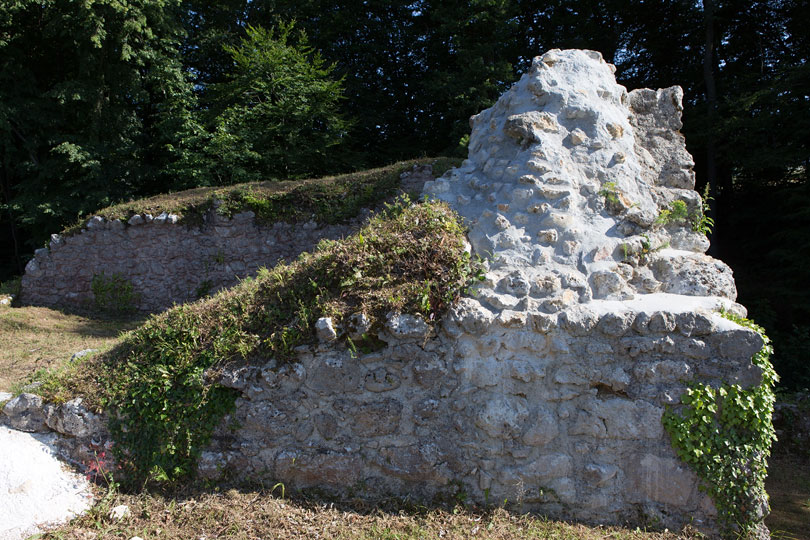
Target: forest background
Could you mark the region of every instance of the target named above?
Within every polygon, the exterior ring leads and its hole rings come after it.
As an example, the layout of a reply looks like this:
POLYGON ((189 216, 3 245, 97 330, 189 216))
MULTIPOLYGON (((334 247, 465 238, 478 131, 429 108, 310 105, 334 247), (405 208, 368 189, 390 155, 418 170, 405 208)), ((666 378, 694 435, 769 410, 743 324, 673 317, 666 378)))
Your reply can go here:
POLYGON ((34 250, 67 225, 111 203, 193 187, 269 179, 291 179, 357 170, 421 156, 464 155, 469 117, 487 107, 527 69, 533 57, 551 48, 596 49, 617 67, 617 80, 629 88, 684 87, 684 135, 696 163, 699 192, 708 184, 714 228, 710 253, 733 267, 741 301, 774 338, 776 366, 786 389, 810 387, 810 3, 805 0, 465 0, 223 0, 215 2, 168 0, 5 0, 0 5, 0 282, 20 275, 34 250))

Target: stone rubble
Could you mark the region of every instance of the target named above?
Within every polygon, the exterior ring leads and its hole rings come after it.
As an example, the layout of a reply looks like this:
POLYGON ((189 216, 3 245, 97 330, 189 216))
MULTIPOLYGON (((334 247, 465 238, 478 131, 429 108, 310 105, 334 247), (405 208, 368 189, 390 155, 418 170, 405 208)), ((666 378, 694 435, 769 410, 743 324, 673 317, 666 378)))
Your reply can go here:
POLYGON ((4 424, 13 429, 30 433, 54 433, 58 435, 52 442, 61 457, 74 465, 85 468, 96 461, 98 454, 110 446, 110 438, 107 428, 107 421, 104 416, 89 411, 83 404, 83 399, 78 397, 59 405, 47 403, 38 395, 28 392, 24 392, 8 400, 0 411, 0 425, 4 424))

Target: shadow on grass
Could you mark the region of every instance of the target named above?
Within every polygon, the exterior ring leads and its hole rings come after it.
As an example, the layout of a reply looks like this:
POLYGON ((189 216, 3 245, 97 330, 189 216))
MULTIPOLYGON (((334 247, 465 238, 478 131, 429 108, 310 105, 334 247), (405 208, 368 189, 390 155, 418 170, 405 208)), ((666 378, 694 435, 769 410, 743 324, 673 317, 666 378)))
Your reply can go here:
POLYGON ((771 531, 772 538, 786 540, 810 540, 810 455, 805 448, 805 455, 799 455, 795 453, 785 453, 777 446, 769 465, 769 473, 766 483, 766 490, 770 496, 771 514, 766 519, 766 523, 771 531))

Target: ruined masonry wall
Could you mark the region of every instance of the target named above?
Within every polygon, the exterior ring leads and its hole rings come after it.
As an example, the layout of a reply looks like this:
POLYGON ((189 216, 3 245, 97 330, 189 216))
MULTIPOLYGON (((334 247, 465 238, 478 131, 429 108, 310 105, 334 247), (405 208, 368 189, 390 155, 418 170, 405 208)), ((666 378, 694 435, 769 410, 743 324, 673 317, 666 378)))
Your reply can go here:
MULTIPOLYGON (((21 301, 25 304, 52 306, 87 306, 93 304, 92 278, 103 273, 108 278, 117 274, 131 283, 138 299, 135 307, 143 311, 160 311, 175 304, 197 299, 199 293, 212 292, 234 285, 238 280, 255 274, 259 267, 271 267, 283 260, 289 261, 314 248, 320 240, 341 238, 355 231, 374 209, 364 209, 357 217, 342 224, 319 224, 314 221, 293 224, 282 222, 265 225, 256 223, 254 213, 248 210, 228 218, 211 211, 207 213, 201 226, 187 226, 178 221, 178 216, 164 213, 154 218, 150 215, 134 215, 126 222, 95 216, 88 220, 79 234, 71 236, 52 235, 49 247, 36 250, 34 258, 28 263, 21 285, 21 301)), ((417 164, 400 175, 400 189, 405 192, 420 191, 425 183, 434 179, 432 164, 417 164)))
POLYGON ((424 192, 451 205, 467 223, 472 251, 488 259, 486 276, 430 334, 424 322, 407 315, 392 315, 379 338, 388 345, 382 351, 357 357, 330 342, 328 331, 319 347, 301 347, 297 362, 278 367, 272 358, 264 365, 224 372, 221 383, 241 391, 234 414, 223 423, 199 467, 204 476, 215 477, 224 472, 243 478, 280 481, 291 487, 319 487, 370 495, 431 496, 461 488, 475 502, 510 503, 555 517, 602 523, 656 524, 674 530, 689 522, 711 534, 718 532, 714 504, 698 490, 698 477, 677 457, 661 422, 666 405, 675 405, 691 383, 760 385, 762 373, 750 360, 763 344, 758 335, 720 317, 718 307, 743 315, 730 268, 705 254, 709 241, 686 219, 661 224, 657 217, 675 201, 682 201, 693 221, 701 212, 701 198, 695 193, 693 165, 680 132, 681 88, 627 91, 615 82, 612 67, 595 51, 551 51, 533 60, 531 69, 490 108, 471 118, 469 158, 458 168, 425 185, 424 192))
POLYGON ((392 315, 381 337, 388 345, 381 351, 358 356, 325 343, 300 349, 296 363, 243 368, 224 374, 221 383, 241 391, 234 414, 225 419, 200 463, 200 472, 211 479, 226 475, 269 482, 284 481, 288 488, 316 487, 371 496, 399 495, 424 499, 462 489, 472 500, 540 512, 553 517, 609 524, 651 522, 674 529, 688 523, 711 532, 715 511, 711 501, 697 489, 697 477, 678 460, 660 423, 664 407, 677 401, 691 378, 712 382, 735 381, 745 386, 758 382, 760 374, 750 363, 750 356, 762 346, 758 336, 708 311, 710 304, 696 298, 675 313, 650 304, 600 303, 551 315, 509 312, 496 315, 465 298, 435 335, 419 318, 392 315))
MULTIPOLYGON (((675 405, 692 383, 759 385, 763 375, 750 359, 763 346, 759 335, 719 316, 718 307, 742 315, 730 268, 705 254, 709 241, 686 220, 660 224, 658 216, 675 201, 682 201, 692 219, 702 211, 689 155, 680 132, 681 88, 627 91, 616 83, 612 68, 596 51, 552 51, 534 59, 532 67, 494 106, 473 117, 469 158, 458 168, 425 185, 424 192, 450 204, 466 220, 473 252, 488 259, 485 279, 431 330, 420 318, 392 313, 379 337, 385 346, 377 352, 357 355, 334 339, 348 330, 318 320, 319 344, 297 348, 297 360, 280 366, 270 357, 259 365, 229 367, 218 375, 222 384, 240 391, 235 411, 223 421, 198 465, 201 475, 284 482, 290 488, 316 487, 368 496, 392 494, 423 499, 460 490, 477 502, 502 504, 584 522, 650 524, 676 529, 689 522, 712 535, 718 532, 715 506, 698 489, 698 478, 678 459, 661 422, 666 405, 675 405)), ((301 230, 283 229, 269 240, 243 232, 257 228, 246 214, 203 233, 155 223, 127 228, 115 221, 38 254, 23 281, 24 295, 33 292, 52 302, 75 279, 88 284, 93 273, 120 271, 144 280, 134 269, 155 264, 156 286, 172 295, 188 294, 212 271, 204 262, 224 251, 223 279, 249 269, 243 257, 267 257, 301 230), (128 249, 106 254, 109 246, 160 235, 161 243, 143 241, 144 254, 128 249), (194 263, 170 257, 196 250, 194 263), (79 265, 80 257, 93 258, 93 265, 79 265)), ((313 227, 299 246, 327 233, 313 227)))
POLYGON ((117 273, 131 283, 138 297, 137 308, 146 311, 158 311, 174 304, 196 299, 198 292, 213 291, 233 285, 240 279, 253 274, 262 266, 271 267, 281 260, 289 260, 312 248, 323 238, 335 239, 350 233, 355 227, 351 225, 319 225, 312 221, 302 224, 276 223, 270 226, 256 225, 253 212, 240 213, 229 219, 212 212, 202 227, 188 227, 175 222, 176 216, 163 215, 154 220, 141 216, 127 224, 118 220, 106 221, 98 217, 91 219, 79 235, 67 237, 54 236, 48 248, 39 249, 27 266, 22 281, 21 301, 27 304, 54 306, 92 306, 93 298, 91 283, 94 275, 104 273, 107 278, 117 273))

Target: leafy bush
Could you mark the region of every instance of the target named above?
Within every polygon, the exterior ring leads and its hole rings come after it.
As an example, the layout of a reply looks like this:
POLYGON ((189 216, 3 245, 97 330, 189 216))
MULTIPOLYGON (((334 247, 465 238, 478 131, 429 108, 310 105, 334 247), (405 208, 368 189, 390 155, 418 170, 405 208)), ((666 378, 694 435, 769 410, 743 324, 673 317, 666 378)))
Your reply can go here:
POLYGON ((136 305, 139 299, 140 295, 134 291, 132 283, 122 276, 116 273, 108 278, 103 271, 101 274, 94 275, 91 281, 91 289, 93 293, 95 307, 106 312, 121 313, 130 312, 136 309, 136 305))
POLYGON ((294 32, 293 24, 281 24, 274 29, 248 26, 245 30, 246 36, 237 47, 225 47, 234 64, 227 81, 213 87, 210 109, 218 112, 212 123, 212 133, 201 157, 210 162, 211 184, 228 184, 325 172, 336 168, 333 163, 337 156, 334 148, 345 139, 349 125, 339 110, 343 94, 341 80, 333 78, 334 66, 327 65, 318 52, 309 46, 306 35, 302 32, 294 32))

